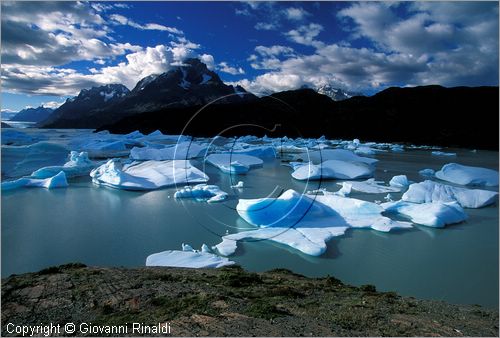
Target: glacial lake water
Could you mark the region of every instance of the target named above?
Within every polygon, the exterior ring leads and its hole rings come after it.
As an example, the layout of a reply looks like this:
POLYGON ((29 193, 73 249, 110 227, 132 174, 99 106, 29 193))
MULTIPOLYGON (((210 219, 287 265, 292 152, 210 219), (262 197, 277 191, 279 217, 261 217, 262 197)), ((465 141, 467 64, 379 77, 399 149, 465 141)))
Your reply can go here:
MULTIPOLYGON (((211 246, 219 243, 221 235, 252 227, 240 218, 234 209, 239 198, 258 198, 270 195, 277 196, 280 191, 292 188, 298 191, 318 189, 318 183, 305 183, 294 180, 290 175, 290 170, 277 159, 265 162, 263 168, 251 170, 248 174, 232 178, 213 167, 194 160, 194 164, 209 175, 211 184, 216 184, 231 195, 225 203, 209 204, 172 198, 176 188, 170 188, 147 192, 122 191, 93 185, 89 177, 71 179, 69 188, 52 190, 28 188, 2 192, 1 201, 1 277, 39 270, 46 267, 71 262, 78 262, 99 266, 144 266, 147 255, 165 250, 180 249, 182 243, 188 243, 197 249, 204 243, 211 246), (246 187, 240 190, 229 187, 241 179, 246 187)), ((239 245, 237 253, 229 258, 250 271, 263 271, 275 268, 286 268, 306 276, 317 277, 332 275, 352 285, 373 284, 381 291, 396 291, 402 295, 465 304, 478 304, 493 308, 498 307, 499 291, 499 217, 498 202, 491 206, 479 209, 465 209, 470 218, 465 222, 438 229, 415 225, 412 230, 386 233, 369 230, 348 230, 345 236, 333 238, 323 256, 313 257, 302 254, 296 250, 268 241, 247 241, 239 245)), ((410 180, 418 182, 424 180, 417 172, 425 168, 439 169, 444 163, 455 162, 463 164, 498 169, 498 152, 484 151, 471 152, 465 149, 443 149, 457 153, 457 157, 431 156, 431 150, 409 150, 399 153, 388 152, 375 155, 379 161, 375 175, 375 179, 387 181, 395 175, 406 174, 410 180)), ((354 192, 349 196, 371 201, 382 200, 385 194, 366 194, 354 192)), ((321 186, 331 191, 339 190, 337 181, 323 181, 321 186)), ((2 166, 11 160, 2 151, 2 166)), ((395 200, 402 194, 393 194, 395 200)))

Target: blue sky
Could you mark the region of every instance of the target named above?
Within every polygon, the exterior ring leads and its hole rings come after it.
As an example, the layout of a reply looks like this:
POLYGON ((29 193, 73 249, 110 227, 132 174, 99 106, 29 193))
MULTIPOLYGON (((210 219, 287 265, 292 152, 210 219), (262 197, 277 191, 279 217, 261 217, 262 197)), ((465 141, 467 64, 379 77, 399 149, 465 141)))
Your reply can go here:
POLYGON ((199 57, 226 82, 241 85, 257 95, 307 86, 315 88, 327 84, 347 90, 372 94, 390 86, 409 86, 435 84, 454 86, 498 85, 498 2, 405 2, 401 3, 371 2, 2 2, 2 109, 18 110, 28 106, 57 106, 84 88, 111 83, 122 83, 131 89, 141 78, 154 73, 161 73, 181 64, 187 57, 199 57))

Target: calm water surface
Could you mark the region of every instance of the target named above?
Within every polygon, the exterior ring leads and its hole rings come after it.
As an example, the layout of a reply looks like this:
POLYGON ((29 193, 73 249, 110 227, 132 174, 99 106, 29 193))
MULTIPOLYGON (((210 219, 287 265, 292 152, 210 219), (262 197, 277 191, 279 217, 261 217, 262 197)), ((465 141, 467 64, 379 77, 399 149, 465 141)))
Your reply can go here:
MULTIPOLYGON (((247 175, 233 178, 244 181, 246 187, 241 191, 230 189, 231 177, 210 166, 204 167, 211 184, 217 184, 232 196, 226 203, 208 204, 173 199, 174 188, 148 192, 129 192, 94 186, 88 178, 72 179, 68 189, 21 189, 2 193, 1 201, 2 231, 2 277, 41 269, 48 266, 79 261, 88 265, 111 266, 143 266, 147 256, 156 252, 172 249, 180 249, 181 243, 188 243, 195 247, 218 244, 222 235, 251 227, 234 212, 238 198, 255 198, 278 195, 280 191, 292 188, 298 191, 317 189, 317 183, 307 185, 291 178, 289 169, 276 160, 266 162, 263 168, 250 171, 247 175)), ((390 233, 382 233, 371 230, 352 230, 330 242, 326 254, 320 257, 310 257, 290 248, 267 241, 250 241, 240 244, 237 253, 230 258, 251 271, 263 271, 278 267, 290 269, 298 273, 313 277, 332 275, 347 283, 356 285, 373 284, 380 290, 392 290, 404 295, 430 299, 439 299, 454 303, 480 304, 489 307, 498 307, 499 265, 498 204, 481 209, 466 209, 469 220, 440 230, 417 225, 413 230, 390 233)), ((382 153, 375 156, 380 160, 374 177, 387 182, 393 175, 406 174, 411 181, 422 181, 417 171, 426 168, 439 169, 444 163, 452 162, 498 169, 498 152, 446 149, 458 153, 456 158, 430 156, 430 150, 411 150, 401 153, 382 153)), ((369 194, 353 193, 351 197, 369 200, 382 200, 385 194, 369 194)), ((339 188, 333 180, 321 185, 334 192, 339 188)), ((203 168, 202 162, 193 161, 199 168, 203 168)), ((393 194, 396 200, 401 194, 393 194)))

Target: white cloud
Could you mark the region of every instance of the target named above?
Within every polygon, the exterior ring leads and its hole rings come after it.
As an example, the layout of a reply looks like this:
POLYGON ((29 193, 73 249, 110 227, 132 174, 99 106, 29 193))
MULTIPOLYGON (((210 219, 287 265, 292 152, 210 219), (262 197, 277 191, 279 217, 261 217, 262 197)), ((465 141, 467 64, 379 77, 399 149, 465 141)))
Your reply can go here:
POLYGON ((110 18, 115 24, 126 25, 142 30, 153 30, 166 31, 173 34, 177 34, 182 35, 183 33, 182 31, 174 27, 170 27, 155 23, 140 24, 122 15, 116 14, 111 14, 110 18))
POLYGON ((245 71, 240 67, 237 68, 229 65, 228 64, 227 62, 222 62, 218 64, 218 70, 232 75, 245 74, 245 71))
POLYGON ((322 45, 323 43, 319 41, 315 40, 315 39, 320 33, 323 29, 322 25, 314 23, 310 23, 309 25, 303 25, 296 29, 291 30, 285 34, 288 38, 290 40, 299 44, 310 46, 318 47, 322 45))
POLYGON ((310 13, 305 10, 301 8, 293 7, 285 9, 284 11, 285 15, 288 19, 298 21, 305 19, 306 17, 311 15, 310 13))
POLYGON ((215 64, 214 57, 211 55, 207 54, 203 54, 199 56, 200 60, 208 66, 206 67, 210 70, 214 70, 215 68, 215 64))
POLYGON ((276 23, 273 23, 257 22, 254 27, 257 30, 275 30, 280 26, 276 23))
POLYGON ((48 101, 50 102, 45 102, 40 105, 46 108, 56 109, 62 105, 66 101, 59 101, 61 102, 53 101, 48 101))

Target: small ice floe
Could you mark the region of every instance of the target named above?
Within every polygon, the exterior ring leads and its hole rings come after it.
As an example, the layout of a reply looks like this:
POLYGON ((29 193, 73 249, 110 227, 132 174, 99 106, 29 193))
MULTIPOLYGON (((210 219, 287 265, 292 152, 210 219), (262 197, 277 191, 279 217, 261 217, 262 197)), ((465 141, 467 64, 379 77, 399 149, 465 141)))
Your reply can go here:
POLYGON ((238 144, 237 144, 231 148, 231 151, 227 152, 228 154, 239 155, 247 155, 257 157, 261 159, 271 159, 276 158, 276 152, 274 147, 272 146, 251 146, 246 148, 242 148, 238 147, 238 144))
POLYGON ((423 169, 419 171, 419 174, 424 177, 434 177, 435 173, 435 170, 431 169, 423 169))
POLYGON ((462 207, 469 208, 478 208, 486 206, 495 202, 498 192, 478 189, 471 189, 456 187, 435 182, 433 181, 427 180, 423 182, 411 184, 407 192, 403 193, 402 200, 409 202, 419 203, 442 202, 450 202, 457 201, 462 207))
POLYGON ((396 144, 394 144, 390 146, 390 150, 393 152, 404 152, 404 149, 402 145, 396 144))
POLYGON ((231 185, 231 188, 241 189, 244 188, 244 183, 243 181, 239 181, 236 185, 231 185))
POLYGON ((404 201, 398 201, 396 202, 390 202, 382 204, 382 206, 386 211, 399 214, 409 218, 412 222, 431 227, 441 228, 447 225, 461 222, 467 219, 467 215, 462 208, 457 202, 434 202, 418 204, 404 201))
POLYGON ((31 176, 35 178, 46 178, 51 177, 62 171, 65 173, 68 178, 88 175, 90 172, 96 165, 93 161, 89 160, 87 152, 81 152, 71 151, 69 155, 69 161, 62 166, 50 166, 41 168, 33 172, 31 176))
POLYGON ((38 187, 50 189, 57 188, 67 187, 68 185, 65 173, 62 171, 52 177, 44 179, 29 178, 25 177, 12 181, 1 182, 1 187, 2 191, 14 189, 24 187, 38 187))
POLYGON ((352 162, 337 160, 327 160, 318 165, 310 163, 299 166, 291 173, 292 177, 298 180, 308 180, 331 179, 354 179, 365 178, 373 176, 375 168, 372 166, 362 162, 352 162))
POLYGON ((94 158, 120 157, 129 155, 130 151, 127 147, 127 143, 121 140, 111 139, 93 139, 79 142, 76 140, 70 144, 76 149, 87 152, 89 157, 94 158))
POLYGON ((178 199, 183 198, 189 198, 209 203, 219 202, 223 201, 228 197, 227 193, 223 191, 216 185, 199 184, 194 186, 186 186, 182 189, 175 191, 174 198, 178 199))
POLYGON ((377 164, 378 160, 373 158, 359 156, 349 150, 341 149, 326 149, 319 151, 312 151, 293 156, 295 161, 300 160, 307 162, 312 161, 314 164, 318 164, 327 160, 334 160, 354 162, 360 162, 371 165, 377 164))
POLYGON ((392 177, 388 184, 392 187, 394 187, 402 189, 406 189, 411 183, 407 178, 407 176, 405 175, 397 175, 393 177, 392 177))
POLYGON ((189 244, 182 244, 182 251, 176 250, 170 250, 157 253, 150 255, 146 258, 146 266, 159 266, 170 267, 193 268, 218 268, 235 264, 236 263, 226 258, 218 256, 212 253, 206 244, 202 245, 201 251, 194 250, 189 244))
POLYGON ((467 166, 455 163, 450 163, 443 166, 442 169, 435 173, 436 178, 457 184, 463 185, 486 186, 499 186, 499 172, 495 170, 479 167, 467 166))
POLYGON ((345 197, 349 196, 351 192, 353 189, 352 183, 344 182, 342 182, 341 185, 342 185, 341 189, 336 192, 337 195, 340 196, 345 197))
POLYGON ((263 160, 259 158, 254 156, 238 154, 228 153, 224 153, 222 154, 211 154, 206 157, 205 161, 215 166, 225 173, 238 174, 244 174, 248 172, 251 168, 257 168, 263 166, 263 160))
POLYGON ((90 175, 95 184, 107 186, 114 188, 128 190, 152 190, 164 187, 178 184, 195 183, 203 183, 208 181, 209 177, 204 173, 192 165, 189 160, 155 161, 133 162, 131 164, 123 165, 120 160, 112 159, 106 163, 91 171, 90 175))
POLYGON ((388 202, 392 202, 393 200, 393 198, 391 194, 389 193, 384 197, 384 201, 385 200, 388 202))
POLYGON ((432 150, 431 155, 436 156, 444 156, 453 157, 457 155, 456 153, 447 152, 439 151, 433 151, 432 150))
POLYGON ((277 198, 247 199, 240 199, 237 208, 238 214, 248 223, 258 227, 257 229, 223 236, 223 241, 215 247, 219 253, 226 256, 232 254, 236 249, 238 241, 245 239, 264 239, 289 246, 309 255, 318 256, 324 253, 326 249, 326 242, 332 238, 344 234, 348 228, 370 228, 378 231, 387 232, 397 228, 411 228, 411 223, 395 221, 381 215, 384 209, 377 204, 360 200, 338 196, 334 194, 319 195, 301 194, 293 190, 288 190, 277 198))
POLYGON ((182 142, 175 145, 159 148, 149 146, 147 147, 135 147, 131 149, 130 154, 130 158, 134 160, 154 160, 158 161, 167 160, 183 160, 195 158, 199 157, 204 155, 207 149, 207 147, 198 144, 194 142, 182 142))
POLYGON ((27 133, 23 132, 13 129, 6 129, 2 128, 1 133, 1 145, 15 145, 19 146, 32 144, 39 141, 46 139, 47 138, 41 135, 33 136, 27 134, 27 133))
MULTIPOLYGON (((398 192, 402 191, 400 187, 388 186, 382 185, 383 181, 377 181, 372 178, 365 181, 357 181, 349 182, 352 190, 365 193, 375 194, 379 193, 398 192)), ((347 182, 337 183, 337 184, 342 185, 347 182)))

